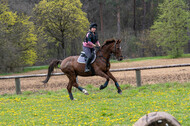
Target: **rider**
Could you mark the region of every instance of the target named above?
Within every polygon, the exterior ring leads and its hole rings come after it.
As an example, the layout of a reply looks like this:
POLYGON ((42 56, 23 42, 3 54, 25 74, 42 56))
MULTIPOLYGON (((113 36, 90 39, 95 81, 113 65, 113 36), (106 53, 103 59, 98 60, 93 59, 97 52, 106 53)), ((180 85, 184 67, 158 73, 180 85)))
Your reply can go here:
POLYGON ((85 53, 85 54, 87 57, 85 68, 85 72, 89 72, 90 70, 90 64, 94 56, 94 49, 95 51, 94 47, 96 47, 96 43, 99 47, 100 45, 100 44, 98 40, 98 36, 97 32, 95 32, 97 28, 97 24, 96 23, 92 23, 90 26, 90 28, 85 37, 85 39, 83 43, 83 50, 85 53))

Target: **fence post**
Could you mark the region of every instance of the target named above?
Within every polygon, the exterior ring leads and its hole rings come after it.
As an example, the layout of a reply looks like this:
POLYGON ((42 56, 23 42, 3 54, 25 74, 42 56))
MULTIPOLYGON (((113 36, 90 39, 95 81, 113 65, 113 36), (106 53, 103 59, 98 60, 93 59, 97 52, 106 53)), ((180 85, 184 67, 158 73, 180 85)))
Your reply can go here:
POLYGON ((21 92, 20 83, 20 79, 19 78, 15 78, 16 93, 17 95, 23 93, 21 92))
POLYGON ((139 70, 135 70, 136 72, 136 79, 137 87, 140 87, 141 85, 141 71, 139 70))

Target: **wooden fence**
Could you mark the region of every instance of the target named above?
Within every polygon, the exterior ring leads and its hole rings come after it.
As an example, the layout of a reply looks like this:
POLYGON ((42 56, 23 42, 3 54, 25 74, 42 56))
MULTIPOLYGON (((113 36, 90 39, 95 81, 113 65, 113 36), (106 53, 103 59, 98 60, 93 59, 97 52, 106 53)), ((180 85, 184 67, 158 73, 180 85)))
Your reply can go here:
MULTIPOLYGON (((140 67, 132 68, 128 68, 114 69, 110 69, 111 72, 115 72, 128 71, 136 71, 136 82, 138 87, 141 86, 141 70, 156 69, 166 68, 181 67, 185 67, 190 66, 190 64, 173 64, 173 65, 157 66, 140 67)), ((21 94, 20 78, 24 78, 39 77, 44 77, 48 75, 46 74, 36 74, 34 75, 27 75, 11 76, 3 76, 5 77, 0 76, 0 79, 15 79, 16 93, 17 94, 21 94)), ((64 75, 64 73, 52 73, 52 76, 57 76, 64 75)))

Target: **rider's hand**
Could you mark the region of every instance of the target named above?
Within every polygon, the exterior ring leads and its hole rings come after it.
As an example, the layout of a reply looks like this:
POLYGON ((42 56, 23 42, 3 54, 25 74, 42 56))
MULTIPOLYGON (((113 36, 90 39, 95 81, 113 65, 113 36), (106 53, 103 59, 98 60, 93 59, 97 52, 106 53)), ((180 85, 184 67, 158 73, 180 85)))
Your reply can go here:
POLYGON ((94 47, 98 50, 100 49, 100 46, 98 46, 94 47))

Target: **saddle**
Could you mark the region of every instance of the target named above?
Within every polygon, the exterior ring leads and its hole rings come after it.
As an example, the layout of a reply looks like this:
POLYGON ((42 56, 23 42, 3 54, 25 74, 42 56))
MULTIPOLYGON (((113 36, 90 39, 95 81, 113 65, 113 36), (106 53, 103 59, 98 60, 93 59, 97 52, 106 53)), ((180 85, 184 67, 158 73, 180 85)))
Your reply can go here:
MULTIPOLYGON (((77 61, 79 63, 85 64, 87 59, 87 55, 86 57, 85 52, 82 51, 77 61)), ((96 58, 96 53, 94 53, 94 56, 92 62, 91 60, 91 64, 94 63, 94 62, 96 58)))

